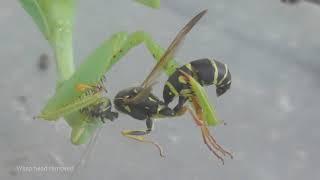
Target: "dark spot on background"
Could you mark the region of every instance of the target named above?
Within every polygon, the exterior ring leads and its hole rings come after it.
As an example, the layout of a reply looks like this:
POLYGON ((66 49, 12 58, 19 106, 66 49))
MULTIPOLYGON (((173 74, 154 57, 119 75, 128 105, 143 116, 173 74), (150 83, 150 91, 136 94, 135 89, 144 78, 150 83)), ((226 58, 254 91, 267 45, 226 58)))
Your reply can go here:
POLYGON ((23 95, 21 95, 17 97, 17 101, 23 104, 25 104, 27 101, 27 97, 23 95))
POLYGON ((38 62, 38 66, 39 70, 44 71, 48 69, 50 62, 49 56, 46 54, 44 53, 40 55, 38 62))

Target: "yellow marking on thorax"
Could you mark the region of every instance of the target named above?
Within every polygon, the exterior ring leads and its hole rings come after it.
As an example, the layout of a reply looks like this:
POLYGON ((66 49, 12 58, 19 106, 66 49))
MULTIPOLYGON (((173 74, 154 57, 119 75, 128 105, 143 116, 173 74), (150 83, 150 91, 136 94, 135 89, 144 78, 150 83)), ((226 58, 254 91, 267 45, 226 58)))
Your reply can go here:
POLYGON ((192 67, 190 63, 189 63, 185 65, 190 71, 192 71, 192 67))
POLYGON ((154 102, 158 102, 156 100, 151 97, 148 97, 149 100, 154 102))
POLYGON ((179 94, 177 90, 175 88, 171 83, 167 81, 165 85, 168 86, 168 87, 172 93, 174 93, 175 96, 178 96, 179 94))
POLYGON ((126 105, 126 106, 123 107, 129 112, 131 112, 131 111, 130 107, 126 105))
POLYGON ((179 76, 178 79, 179 82, 183 84, 187 84, 186 79, 185 81, 185 77, 181 76, 179 76))
POLYGON ((180 93, 182 95, 186 97, 190 97, 193 96, 192 91, 191 89, 182 89, 180 93))

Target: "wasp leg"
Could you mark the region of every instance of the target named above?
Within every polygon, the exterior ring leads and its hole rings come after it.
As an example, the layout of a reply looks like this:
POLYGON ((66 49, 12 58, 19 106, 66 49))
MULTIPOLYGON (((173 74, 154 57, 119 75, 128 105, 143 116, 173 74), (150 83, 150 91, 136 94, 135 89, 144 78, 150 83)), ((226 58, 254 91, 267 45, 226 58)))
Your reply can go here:
POLYGON ((188 107, 184 106, 182 106, 180 110, 176 112, 176 116, 181 116, 185 114, 189 109, 188 107))
POLYGON ((166 117, 172 117, 176 116, 176 112, 170 108, 166 106, 162 108, 161 109, 158 113, 163 116, 166 117))
POLYGON ((159 114, 162 115, 157 117, 160 117, 160 118, 156 119, 156 121, 162 120, 165 118, 161 118, 163 116, 164 117, 176 117, 184 115, 187 110, 188 109, 183 106, 178 112, 173 112, 175 111, 169 108, 164 108, 163 110, 159 111, 159 114))
POLYGON ((175 106, 173 110, 177 113, 177 112, 181 111, 181 110, 184 106, 184 105, 188 99, 186 96, 179 96, 179 100, 177 105, 175 106))
POLYGON ((144 136, 150 134, 154 127, 153 120, 149 118, 146 121, 147 130, 126 130, 121 132, 123 136, 124 136, 128 138, 136 140, 141 142, 148 143, 155 145, 159 151, 161 157, 165 157, 163 151, 162 147, 157 143, 153 141, 144 139, 144 136))
POLYGON ((105 122, 104 119, 109 119, 107 120, 114 121, 117 117, 118 119, 118 112, 113 112, 112 109, 112 105, 110 101, 111 100, 105 97, 102 97, 101 100, 100 104, 102 104, 104 105, 99 107, 102 109, 98 109, 102 112, 101 117, 102 122, 105 122))

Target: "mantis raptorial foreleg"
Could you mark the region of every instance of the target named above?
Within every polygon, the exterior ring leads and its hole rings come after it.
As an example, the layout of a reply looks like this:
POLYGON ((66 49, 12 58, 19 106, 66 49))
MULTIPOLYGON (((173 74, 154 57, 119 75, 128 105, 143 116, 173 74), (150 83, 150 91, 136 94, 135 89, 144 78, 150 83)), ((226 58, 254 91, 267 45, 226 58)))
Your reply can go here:
POLYGON ((186 80, 190 85, 192 90, 192 94, 190 94, 189 99, 189 100, 192 105, 195 112, 195 114, 190 108, 186 109, 189 111, 193 118, 196 124, 200 127, 203 139, 204 142, 212 153, 219 159, 224 163, 224 159, 218 154, 220 153, 224 156, 228 155, 231 158, 233 158, 232 154, 229 152, 223 149, 217 142, 211 134, 208 128, 208 125, 213 125, 219 123, 218 119, 217 119, 213 108, 208 102, 206 94, 202 87, 194 78, 183 71, 180 71, 184 76, 186 80))

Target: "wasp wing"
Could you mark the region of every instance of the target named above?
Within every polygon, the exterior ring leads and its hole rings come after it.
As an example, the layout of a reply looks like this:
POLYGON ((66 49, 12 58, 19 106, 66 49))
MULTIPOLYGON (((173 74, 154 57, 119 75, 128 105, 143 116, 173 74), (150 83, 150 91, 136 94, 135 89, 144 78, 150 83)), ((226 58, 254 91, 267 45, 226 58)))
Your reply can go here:
POLYGON ((155 82, 149 86, 144 88, 140 88, 138 94, 131 98, 127 98, 123 99, 123 102, 126 104, 132 103, 133 104, 137 104, 143 101, 150 96, 152 89, 153 85, 154 85, 158 82, 155 82))
POLYGON ((202 11, 194 17, 181 29, 167 49, 156 65, 152 70, 144 81, 141 86, 144 87, 146 87, 150 85, 160 74, 162 69, 173 56, 179 46, 184 39, 187 34, 201 18, 207 11, 208 10, 203 10, 205 11, 202 11))
POLYGON ((151 93, 152 87, 155 83, 154 82, 158 76, 159 76, 162 71, 162 69, 169 61, 173 56, 179 46, 184 39, 187 34, 202 17, 207 11, 208 10, 203 10, 195 16, 181 29, 167 49, 158 62, 141 85, 142 89, 139 93, 138 95, 131 99, 128 99, 128 102, 132 102, 135 103, 139 102, 144 99, 151 93))

